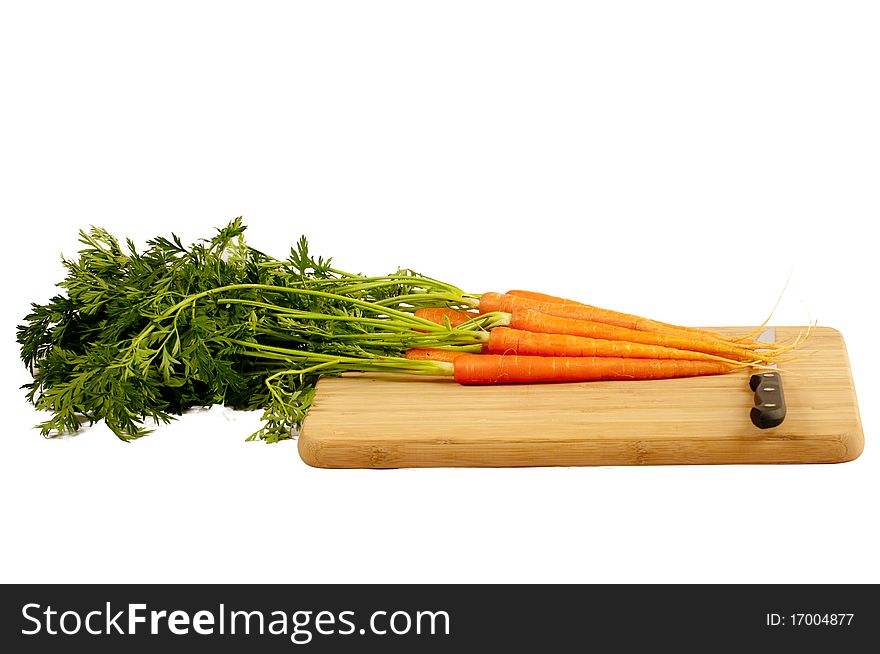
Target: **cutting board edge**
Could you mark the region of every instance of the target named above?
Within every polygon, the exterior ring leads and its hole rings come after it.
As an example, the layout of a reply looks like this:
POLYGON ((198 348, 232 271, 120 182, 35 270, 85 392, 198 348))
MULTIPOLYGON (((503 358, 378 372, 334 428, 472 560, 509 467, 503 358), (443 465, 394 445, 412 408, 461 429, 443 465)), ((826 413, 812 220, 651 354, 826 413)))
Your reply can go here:
POLYGON ((360 440, 356 443, 314 438, 303 432, 298 439, 298 453, 305 463, 314 468, 347 469, 355 468, 376 469, 448 467, 536 467, 694 465, 843 463, 855 460, 863 453, 864 439, 859 423, 854 423, 850 432, 798 440, 799 449, 794 450, 789 446, 793 439, 777 439, 748 442, 741 438, 689 438, 685 447, 680 439, 587 439, 562 442, 504 442, 492 441, 461 443, 409 442, 389 446, 388 440, 380 438, 360 440))

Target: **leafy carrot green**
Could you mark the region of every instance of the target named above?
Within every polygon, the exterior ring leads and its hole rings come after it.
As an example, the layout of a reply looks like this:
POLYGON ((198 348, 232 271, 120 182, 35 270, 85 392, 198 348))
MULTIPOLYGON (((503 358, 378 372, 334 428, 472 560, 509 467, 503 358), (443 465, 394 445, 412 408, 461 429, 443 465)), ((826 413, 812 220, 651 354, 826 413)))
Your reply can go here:
POLYGON ((246 244, 245 227, 239 217, 207 239, 186 246, 177 235, 153 237, 141 251, 129 240, 121 242, 100 227, 81 232, 79 257, 62 259, 67 274, 59 285, 63 291, 44 304, 34 304, 17 331, 22 359, 34 377, 25 387, 28 400, 51 415, 38 426, 44 435, 74 432, 83 424, 103 421, 125 441, 148 433, 145 421, 164 422, 192 407, 222 404, 236 409, 264 410, 264 425, 255 436, 272 442, 287 438, 298 428, 310 404, 319 374, 338 374, 345 366, 331 367, 323 357, 336 357, 361 370, 371 361, 402 355, 408 348, 478 345, 484 337, 479 319, 469 329, 447 329, 413 315, 419 305, 443 303, 464 309, 464 294, 455 287, 405 269, 374 278, 335 269, 329 259, 312 256, 303 237, 284 260, 276 259, 246 244), (288 352, 283 359, 261 356, 274 347, 288 352), (279 375, 293 367, 299 372, 279 375))

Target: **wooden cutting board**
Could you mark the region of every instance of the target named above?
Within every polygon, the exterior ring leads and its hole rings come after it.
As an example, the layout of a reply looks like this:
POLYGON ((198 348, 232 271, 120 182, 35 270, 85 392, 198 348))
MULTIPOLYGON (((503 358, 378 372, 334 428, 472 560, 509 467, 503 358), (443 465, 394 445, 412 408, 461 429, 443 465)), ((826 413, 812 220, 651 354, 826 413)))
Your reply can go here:
MULTIPOLYGON (((626 381, 528 385, 462 386, 448 379, 408 377, 404 375, 360 375, 322 379, 298 442, 299 454, 308 465, 331 468, 383 468, 461 466, 475 467, 764 463, 830 463, 854 460, 863 450, 863 433, 845 345, 839 331, 819 327, 800 352, 816 352, 783 365, 783 381, 788 413, 782 426, 764 431, 753 427, 749 417, 754 395, 748 386, 749 371, 722 376, 654 381, 626 381)), ((777 327, 777 339, 793 338, 802 327, 777 327)), ((750 332, 750 328, 717 328, 732 335, 750 332)))

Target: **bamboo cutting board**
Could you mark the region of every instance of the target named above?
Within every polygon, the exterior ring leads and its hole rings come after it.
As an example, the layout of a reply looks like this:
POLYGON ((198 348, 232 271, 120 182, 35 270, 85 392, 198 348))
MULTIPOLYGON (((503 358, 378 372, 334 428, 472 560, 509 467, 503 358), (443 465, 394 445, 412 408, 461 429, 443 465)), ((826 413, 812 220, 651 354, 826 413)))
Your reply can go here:
MULTIPOLYGON (((448 379, 408 377, 404 375, 361 375, 320 380, 316 396, 298 441, 299 454, 308 465, 331 468, 466 467, 845 462, 857 458, 863 449, 863 434, 846 349, 840 332, 820 327, 802 349, 816 352, 783 365, 783 385, 788 411, 783 425, 764 431, 753 426, 748 415, 755 396, 748 386, 749 371, 720 376, 684 379, 523 385, 461 386, 448 379)), ((801 328, 777 328, 777 339, 793 338, 801 328)), ((718 328, 729 334, 748 333, 748 328, 718 328)))

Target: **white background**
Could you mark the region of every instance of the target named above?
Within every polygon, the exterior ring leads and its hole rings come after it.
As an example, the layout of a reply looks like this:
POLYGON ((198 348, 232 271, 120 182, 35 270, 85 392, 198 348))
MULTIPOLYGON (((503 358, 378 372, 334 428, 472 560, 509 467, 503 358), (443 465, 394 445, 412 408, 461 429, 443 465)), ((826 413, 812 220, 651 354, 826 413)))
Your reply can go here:
POLYGON ((3 221, 3 431, 0 440, 0 580, 7 582, 660 582, 878 582, 877 328, 877 223, 880 212, 880 16, 875 2, 738 2, 492 3, 471 1, 438 3, 4 3, 0 19, 0 211, 3 221), (236 215, 245 215, 252 244, 282 257, 301 232, 342 267, 377 274, 405 265, 477 292, 525 287, 684 324, 754 324, 762 321, 792 273, 774 324, 803 324, 811 318, 840 329, 847 338, 868 446, 860 460, 842 465, 359 471, 312 470, 299 460, 294 441, 272 446, 244 442, 257 417, 218 409, 189 416, 132 445, 118 442, 102 425, 69 439, 44 440, 30 427, 38 418, 16 387, 26 381, 12 333, 31 301, 46 301, 62 274, 58 256, 75 254, 77 229, 95 223, 138 241, 175 230, 187 241, 206 235, 236 215))

